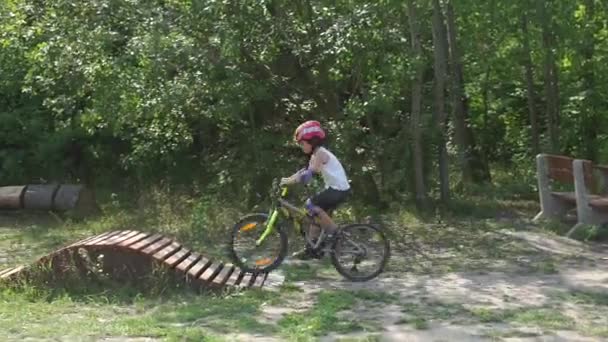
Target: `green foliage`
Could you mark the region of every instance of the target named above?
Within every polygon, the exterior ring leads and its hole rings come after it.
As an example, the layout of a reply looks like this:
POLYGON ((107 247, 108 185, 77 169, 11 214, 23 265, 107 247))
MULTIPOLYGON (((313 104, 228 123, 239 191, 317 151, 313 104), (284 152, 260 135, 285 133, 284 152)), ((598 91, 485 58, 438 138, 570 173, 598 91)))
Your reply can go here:
MULTIPOLYGON (((399 1, 246 2, 119 1, 13 0, 0 4, 0 176, 0 184, 25 183, 41 178, 56 181, 80 181, 97 185, 139 189, 165 180, 172 184, 193 184, 207 194, 228 194, 250 207, 261 202, 272 179, 292 173, 304 161, 296 147, 288 145, 293 128, 305 118, 319 119, 330 129, 330 146, 345 163, 358 200, 381 208, 413 191, 409 92, 416 65, 425 65, 421 123, 425 176, 434 197, 437 192, 437 135, 434 129, 433 64, 430 3, 419 4, 423 57, 415 60, 411 52, 405 7, 399 1)), ((522 13, 528 17, 531 54, 535 75, 533 87, 544 147, 547 141, 541 24, 535 3, 482 2, 469 0, 454 4, 471 125, 481 152, 495 164, 526 172, 533 170, 526 88, 520 22, 522 13)), ((601 131, 608 111, 604 100, 607 79, 605 50, 608 39, 605 5, 598 1, 554 2, 549 14, 560 85, 560 151, 606 162, 607 134, 601 131)), ((459 168, 451 135, 448 143, 453 170, 459 168)), ((194 215, 195 226, 206 224, 194 215)))

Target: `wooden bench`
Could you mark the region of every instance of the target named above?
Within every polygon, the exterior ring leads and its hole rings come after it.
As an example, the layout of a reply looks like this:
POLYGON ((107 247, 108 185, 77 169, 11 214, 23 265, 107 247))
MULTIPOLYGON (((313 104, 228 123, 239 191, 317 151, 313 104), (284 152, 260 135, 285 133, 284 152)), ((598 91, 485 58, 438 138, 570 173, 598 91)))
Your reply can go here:
POLYGON ((536 157, 538 186, 541 211, 533 218, 535 222, 542 218, 553 219, 559 219, 564 217, 568 211, 576 209, 577 223, 568 232, 565 236, 570 236, 576 229, 585 224, 602 224, 608 222, 608 166, 594 166, 591 161, 550 154, 540 154, 536 157), (558 182, 565 185, 573 185, 573 189, 569 191, 558 191, 557 186, 558 182), (593 171, 599 172, 602 183, 602 191, 598 193, 598 183, 593 171))

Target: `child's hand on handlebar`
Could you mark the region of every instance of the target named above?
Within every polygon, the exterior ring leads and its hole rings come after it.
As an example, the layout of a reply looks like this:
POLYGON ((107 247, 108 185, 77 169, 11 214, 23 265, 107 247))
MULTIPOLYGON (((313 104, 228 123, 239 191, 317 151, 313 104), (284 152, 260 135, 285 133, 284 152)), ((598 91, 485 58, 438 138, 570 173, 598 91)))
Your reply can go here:
POLYGON ((292 176, 288 177, 281 178, 280 183, 279 181, 279 186, 283 186, 290 185, 297 183, 300 179, 302 175, 306 169, 302 169, 293 174, 292 176))
POLYGON ((279 181, 279 186, 281 186, 281 187, 294 184, 296 181, 293 180, 293 176, 291 177, 281 178, 280 183, 279 181))

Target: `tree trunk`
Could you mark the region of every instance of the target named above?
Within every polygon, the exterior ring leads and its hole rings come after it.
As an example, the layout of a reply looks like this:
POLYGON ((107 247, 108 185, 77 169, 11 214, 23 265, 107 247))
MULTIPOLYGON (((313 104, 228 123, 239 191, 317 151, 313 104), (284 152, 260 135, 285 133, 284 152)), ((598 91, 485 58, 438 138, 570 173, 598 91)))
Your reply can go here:
POLYGON ((540 151, 540 134, 538 116, 535 108, 536 104, 534 89, 534 77, 533 66, 531 56, 531 51, 529 43, 528 22, 527 16, 523 14, 521 19, 524 56, 525 72, 527 91, 527 97, 529 117, 531 128, 531 136, 532 152, 535 157, 540 151))
POLYGON ((425 208, 427 204, 427 195, 424 182, 423 155, 421 140, 422 140, 422 130, 420 117, 421 113, 422 89, 424 66, 422 62, 422 48, 420 38, 416 8, 412 0, 410 0, 407 5, 412 49, 415 56, 415 78, 412 87, 411 129, 412 133, 413 147, 414 171, 415 175, 416 202, 419 208, 425 208))
POLYGON ((447 143, 447 119, 448 119, 445 102, 445 93, 447 73, 447 56, 448 44, 446 36, 446 31, 444 19, 439 0, 433 0, 433 16, 432 20, 433 27, 434 57, 434 72, 435 82, 434 91, 435 113, 439 138, 438 144, 439 154, 440 198, 442 203, 446 204, 449 200, 449 186, 448 163, 446 141, 447 143))
POLYGON ((454 109, 454 117, 456 142, 459 147, 459 152, 463 174, 463 182, 465 183, 490 181, 489 169, 476 146, 473 132, 469 124, 467 100, 465 92, 461 59, 459 50, 457 46, 457 30, 454 12, 451 0, 447 2, 447 25, 449 49, 449 56, 452 68, 452 98, 454 109))
POLYGON ((595 32, 599 31, 595 19, 595 7, 594 0, 585 0, 585 14, 583 21, 585 36, 581 50, 583 57, 583 71, 582 75, 583 81, 583 87, 582 91, 586 94, 583 106, 583 130, 582 134, 585 154, 584 158, 596 161, 599 153, 597 140, 598 134, 598 117, 595 106, 596 100, 594 65, 593 61, 596 43, 595 32))
POLYGON ((559 119, 558 96, 557 69, 555 65, 553 49, 555 48, 553 33, 551 29, 551 18, 547 12, 546 6, 544 0, 537 0, 539 18, 541 22, 542 30, 542 41, 544 52, 544 88, 546 99, 546 114, 550 140, 550 153, 559 153, 559 131, 558 127, 559 119))
MULTIPOLYGON (((490 119, 489 120, 490 102, 490 89, 492 85, 490 83, 490 77, 492 74, 492 70, 493 62, 491 57, 495 52, 496 47, 502 39, 499 39, 491 29, 487 32, 489 37, 493 37, 492 42, 487 42, 483 45, 483 49, 481 56, 485 64, 485 69, 483 82, 481 83, 482 87, 482 102, 483 110, 480 122, 481 124, 478 130, 483 132, 488 130, 490 119)), ((496 0, 490 0, 489 7, 490 19, 490 23, 495 23, 496 13, 496 0)), ((480 148, 484 155, 487 155, 486 150, 483 146, 480 148)), ((489 151, 491 155, 493 151, 489 151)))

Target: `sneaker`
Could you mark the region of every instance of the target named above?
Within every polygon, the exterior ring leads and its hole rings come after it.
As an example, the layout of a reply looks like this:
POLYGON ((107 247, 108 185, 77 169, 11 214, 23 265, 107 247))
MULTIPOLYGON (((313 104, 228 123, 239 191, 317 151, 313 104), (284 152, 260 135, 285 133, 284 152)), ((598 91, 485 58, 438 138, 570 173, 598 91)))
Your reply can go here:
POLYGON ((328 233, 325 236, 321 244, 323 246, 329 246, 333 245, 334 241, 337 239, 339 232, 338 230, 333 231, 335 232, 328 233))
POLYGON ((300 260, 320 259, 322 258, 322 254, 314 252, 310 247, 306 247, 292 254, 292 258, 294 258, 300 260))

